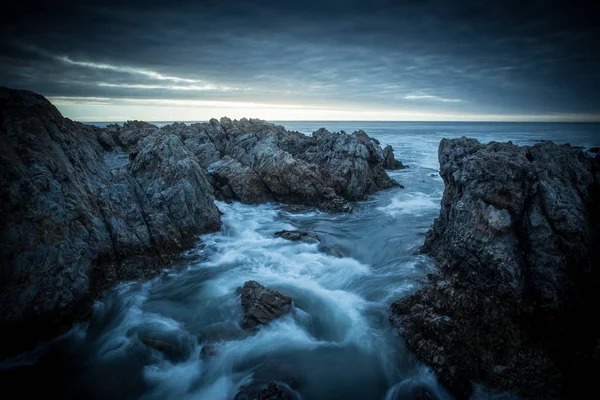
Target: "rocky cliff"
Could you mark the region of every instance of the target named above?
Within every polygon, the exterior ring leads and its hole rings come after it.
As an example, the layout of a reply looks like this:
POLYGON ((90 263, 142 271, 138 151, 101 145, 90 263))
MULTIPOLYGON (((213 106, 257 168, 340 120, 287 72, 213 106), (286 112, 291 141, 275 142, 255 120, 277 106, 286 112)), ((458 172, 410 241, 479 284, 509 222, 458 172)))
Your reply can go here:
MULTIPOLYGON (((233 121, 227 118, 191 125, 177 123, 160 128, 146 122, 130 121, 121 126, 114 124, 102 129, 75 122, 65 118, 43 97, 30 92, 0 88, 0 314, 0 327, 4 338, 0 358, 67 329, 73 321, 85 317, 92 301, 101 291, 119 281, 152 276, 179 258, 182 252, 195 244, 198 234, 220 230, 220 214, 214 203, 215 197, 252 203, 280 201, 318 206, 329 211, 352 211, 350 201, 359 200, 376 190, 398 186, 384 171, 384 152, 376 141, 361 131, 349 135, 320 130, 311 137, 259 120, 233 121)), ((394 164, 388 151, 385 156, 388 163, 394 164)))
POLYGON ((442 140, 439 149, 440 170, 445 186, 440 215, 427 235, 423 249, 433 257, 439 266, 439 272, 430 276, 423 288, 393 304, 391 320, 400 330, 410 348, 433 369, 459 399, 469 396, 472 383, 484 383, 495 389, 512 392, 527 398, 574 398, 584 394, 600 378, 600 331, 594 321, 599 305, 600 162, 577 148, 545 142, 529 147, 519 147, 509 143, 492 143, 484 145, 473 139, 442 140))
POLYGON ((0 325, 11 351, 61 331, 88 312, 90 302, 98 291, 118 281, 153 275, 160 268, 170 264, 182 251, 193 245, 197 234, 218 230, 220 226, 219 212, 214 203, 213 190, 203 169, 197 159, 176 136, 162 134, 158 137, 150 135, 131 145, 136 154, 131 162, 115 142, 122 143, 126 138, 112 137, 110 130, 104 131, 66 119, 44 98, 31 92, 0 89, 0 201, 1 214, 0 325))

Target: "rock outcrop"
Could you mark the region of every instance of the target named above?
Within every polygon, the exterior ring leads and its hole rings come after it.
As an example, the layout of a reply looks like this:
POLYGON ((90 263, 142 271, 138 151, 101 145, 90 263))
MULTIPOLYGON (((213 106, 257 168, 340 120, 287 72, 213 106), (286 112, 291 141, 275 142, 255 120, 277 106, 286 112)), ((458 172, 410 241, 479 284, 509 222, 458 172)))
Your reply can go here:
POLYGON ((491 143, 485 146, 473 139, 462 138, 454 140, 442 140, 439 150, 439 160, 445 188, 440 215, 427 235, 423 249, 435 259, 440 268, 419 291, 392 304, 392 320, 406 340, 409 348, 436 371, 440 378, 458 398, 467 398, 473 382, 483 382, 490 387, 534 398, 584 397, 600 376, 600 366, 594 354, 600 335, 600 330, 593 321, 599 306, 600 162, 579 149, 543 142, 530 147, 519 147, 509 143, 491 143))
POLYGON ((220 230, 220 213, 214 203, 215 198, 253 203, 274 201, 315 206, 327 211, 352 211, 351 201, 359 200, 378 190, 398 186, 383 169, 383 152, 376 141, 360 131, 350 135, 319 130, 310 137, 261 120, 245 119, 233 121, 227 118, 191 125, 176 123, 160 128, 144 121, 129 121, 121 126, 113 124, 101 129, 66 119, 43 97, 30 92, 0 88, 0 262, 0 328, 12 349, 0 349, 0 357, 30 347, 39 340, 66 331, 73 322, 89 314, 92 300, 105 289, 120 281, 153 276, 176 260, 197 241, 197 235, 220 230))
POLYGON ((179 137, 162 132, 151 124, 135 122, 102 130, 66 119, 43 97, 30 92, 0 88, 0 242, 0 326, 8 348, 0 348, 0 355, 17 352, 41 339, 66 330, 73 321, 89 313, 91 301, 103 289, 119 281, 154 275, 195 243, 197 234, 214 231, 220 228, 219 212, 214 203, 213 190, 196 157, 184 146, 179 137))
POLYGON ((291 309, 292 303, 292 299, 276 291, 267 288, 255 281, 246 281, 242 287, 238 288, 238 292, 241 296, 241 303, 244 313, 242 324, 242 328, 249 330, 257 329, 260 325, 265 325, 287 313, 291 309))
POLYGON ((404 166, 401 161, 396 160, 394 156, 393 149, 389 144, 383 150, 383 155, 384 159, 382 165, 385 169, 396 170, 407 168, 407 166, 404 166))
MULTIPOLYGON (((218 197, 224 200, 237 200, 250 204, 268 201, 277 201, 315 206, 327 211, 344 212, 351 211, 350 201, 362 200, 375 191, 400 186, 386 174, 384 167, 384 152, 375 140, 362 131, 351 134, 330 132, 322 128, 309 136, 296 132, 287 131, 281 126, 255 119, 230 120, 222 117, 220 121, 213 119, 207 123, 199 123, 188 126, 180 123, 166 126, 162 130, 179 136, 185 145, 209 171, 218 197)), ((386 161, 397 165, 392 153, 386 161)), ((141 125, 144 134, 149 131, 148 127, 141 125)))

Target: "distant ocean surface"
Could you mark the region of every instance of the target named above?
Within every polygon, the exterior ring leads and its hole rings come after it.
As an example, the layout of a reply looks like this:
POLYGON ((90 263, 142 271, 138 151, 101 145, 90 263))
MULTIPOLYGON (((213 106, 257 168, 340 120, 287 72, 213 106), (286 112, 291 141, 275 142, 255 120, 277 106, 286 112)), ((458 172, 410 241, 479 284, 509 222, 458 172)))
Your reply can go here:
MULTIPOLYGON (((273 380, 285 385, 296 398, 306 400, 357 399, 408 400, 425 389, 433 400, 451 399, 428 369, 408 353, 389 322, 389 303, 418 289, 420 280, 435 267, 430 259, 419 252, 424 236, 438 214, 444 186, 438 170, 437 149, 441 138, 474 137, 483 142, 508 141, 521 145, 547 140, 589 148, 600 145, 600 124, 582 123, 465 123, 289 121, 276 123, 308 135, 319 128, 349 132, 361 129, 385 145, 392 144, 396 158, 411 168, 388 173, 406 187, 382 191, 357 204, 352 214, 329 214, 314 210, 299 214, 282 211, 277 204, 250 205, 217 202, 223 221, 223 231, 202 236, 202 244, 188 252, 181 265, 150 281, 122 284, 96 303, 92 319, 34 353, 0 364, 0 371, 6 374, 4 391, 19 390, 21 397, 34 398, 37 390, 60 398, 115 399, 192 399, 223 400, 249 398, 235 395, 245 387, 262 388, 273 380), (255 280, 294 298, 295 311, 253 334, 240 329, 241 309, 234 290, 248 280, 255 280), (333 256, 320 251, 316 244, 284 241, 272 235, 282 229, 307 229, 318 233, 338 254, 333 256), (139 338, 148 336, 176 344, 185 350, 183 360, 174 363, 143 345, 139 338), (201 357, 202 346, 217 343, 212 358, 201 357), (17 378, 26 378, 33 385, 22 385, 17 378), (51 382, 37 389, 37 382, 51 382)), ((509 399, 501 394, 491 396, 479 387, 473 399, 509 399)))

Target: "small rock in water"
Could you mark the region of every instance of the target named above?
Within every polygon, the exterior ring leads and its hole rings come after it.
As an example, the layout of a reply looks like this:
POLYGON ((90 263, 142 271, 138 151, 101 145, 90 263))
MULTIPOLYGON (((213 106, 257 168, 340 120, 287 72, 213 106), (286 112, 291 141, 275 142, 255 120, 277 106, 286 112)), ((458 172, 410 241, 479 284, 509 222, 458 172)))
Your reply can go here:
POLYGON ((244 311, 244 315, 242 323, 242 328, 249 330, 255 329, 260 325, 264 325, 282 316, 290 310, 292 303, 292 299, 276 291, 267 288, 255 281, 247 281, 242 288, 238 288, 238 291, 241 295, 241 304, 244 311))
POLYGON ((216 344, 205 344, 202 348, 200 352, 200 357, 201 359, 205 359, 210 358, 218 354, 218 345, 216 344))
POLYGON ((600 152, 600 147, 592 147, 587 150, 591 153, 592 153, 596 154, 600 152))
POLYGON ((292 204, 293 205, 289 205, 283 206, 279 208, 280 210, 292 213, 301 213, 309 211, 310 208, 304 205, 292 204))
POLYGON ((275 382, 271 382, 268 387, 260 391, 258 395, 257 400, 280 400, 289 399, 289 396, 285 395, 285 393, 279 388, 275 382))
POLYGON ((145 337, 140 339, 142 343, 148 347, 156 350, 164 354, 166 358, 172 361, 177 361, 183 359, 183 352, 179 347, 167 342, 149 337, 145 337))
POLYGON ((321 241, 321 237, 316 234, 304 231, 299 230, 291 231, 283 230, 275 233, 274 235, 281 238, 292 241, 299 241, 312 243, 321 241))

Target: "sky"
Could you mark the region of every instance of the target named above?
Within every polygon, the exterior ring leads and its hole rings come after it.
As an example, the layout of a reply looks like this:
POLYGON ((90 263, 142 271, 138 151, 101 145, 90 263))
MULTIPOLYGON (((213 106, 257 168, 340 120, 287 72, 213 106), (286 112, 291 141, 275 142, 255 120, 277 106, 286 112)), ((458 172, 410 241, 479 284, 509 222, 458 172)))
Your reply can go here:
POLYGON ((421 0, 357 0, 139 1, 119 0, 57 1, 3 0, 0 6, 0 86, 32 90, 45 96, 67 117, 80 121, 123 121, 133 119, 156 121, 195 121, 226 116, 233 118, 249 117, 276 120, 547 121, 600 121, 600 1, 556 0, 533 1, 421 0))

